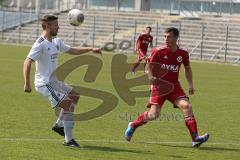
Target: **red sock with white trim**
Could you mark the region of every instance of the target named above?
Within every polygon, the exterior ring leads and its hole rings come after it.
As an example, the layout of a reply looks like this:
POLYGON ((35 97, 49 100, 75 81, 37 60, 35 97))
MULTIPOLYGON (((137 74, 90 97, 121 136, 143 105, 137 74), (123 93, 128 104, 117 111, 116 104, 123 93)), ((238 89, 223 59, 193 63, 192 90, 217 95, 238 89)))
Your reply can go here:
POLYGON ((141 113, 137 119, 133 122, 134 127, 136 128, 142 125, 147 123, 148 119, 147 115, 148 113, 149 112, 145 112, 141 113))
POLYGON ((197 124, 194 116, 188 116, 190 117, 185 117, 185 123, 187 127, 192 138, 192 141, 195 141, 195 139, 198 135, 197 124))

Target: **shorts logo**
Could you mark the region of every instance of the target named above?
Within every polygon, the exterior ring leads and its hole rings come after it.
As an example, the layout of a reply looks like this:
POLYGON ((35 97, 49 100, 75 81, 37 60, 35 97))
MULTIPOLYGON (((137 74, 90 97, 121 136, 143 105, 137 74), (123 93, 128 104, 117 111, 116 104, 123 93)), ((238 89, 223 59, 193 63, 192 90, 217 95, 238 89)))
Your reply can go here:
POLYGON ((182 62, 182 56, 178 56, 177 59, 178 62, 182 62))

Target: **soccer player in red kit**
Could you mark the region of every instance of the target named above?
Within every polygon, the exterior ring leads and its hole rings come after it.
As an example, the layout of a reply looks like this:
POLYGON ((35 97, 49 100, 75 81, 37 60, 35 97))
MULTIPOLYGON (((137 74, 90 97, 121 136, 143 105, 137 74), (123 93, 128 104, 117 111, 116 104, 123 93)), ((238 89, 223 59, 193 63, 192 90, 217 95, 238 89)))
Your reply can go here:
POLYGON ((140 63, 143 59, 145 60, 144 67, 145 68, 147 56, 148 45, 149 47, 149 44, 152 49, 152 44, 153 38, 150 34, 150 33, 152 29, 149 25, 148 28, 147 26, 145 32, 142 32, 139 36, 136 43, 136 50, 138 53, 138 59, 136 63, 135 64, 132 69, 132 73, 135 73, 136 68, 138 67, 140 63))
POLYGON ((127 141, 130 141, 133 134, 136 129, 140 126, 147 123, 149 121, 155 120, 160 114, 161 108, 165 101, 166 100, 170 101, 174 106, 179 108, 183 112, 185 119, 185 123, 190 133, 192 140, 192 147, 199 147, 203 143, 207 141, 209 137, 208 132, 203 135, 198 135, 197 124, 192 110, 192 106, 190 103, 188 98, 184 92, 178 80, 180 67, 182 63, 185 69, 185 74, 189 87, 189 93, 190 95, 194 94, 194 88, 192 78, 192 72, 189 60, 189 56, 187 51, 181 48, 177 45, 177 41, 179 34, 178 29, 172 27, 166 29, 164 33, 164 37, 165 45, 153 49, 151 54, 148 59, 148 63, 147 67, 150 80, 152 82, 151 87, 151 96, 147 106, 149 110, 142 113, 140 115, 135 121, 129 123, 125 133, 125 137, 127 141), (150 70, 155 67, 160 71, 158 72, 150 70), (159 70, 166 70, 164 72, 159 70), (163 87, 168 85, 168 87, 163 87), (163 73, 160 75, 158 74, 163 73))

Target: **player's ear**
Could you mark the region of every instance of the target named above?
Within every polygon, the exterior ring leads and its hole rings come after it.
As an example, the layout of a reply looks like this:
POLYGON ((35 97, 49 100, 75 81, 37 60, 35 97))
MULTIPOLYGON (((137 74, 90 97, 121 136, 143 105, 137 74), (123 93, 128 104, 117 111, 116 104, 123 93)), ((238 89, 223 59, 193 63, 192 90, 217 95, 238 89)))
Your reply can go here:
POLYGON ((46 25, 47 22, 42 22, 42 28, 45 30, 47 26, 47 23, 46 25))
POLYGON ((51 22, 47 22, 47 27, 51 26, 51 22))
POLYGON ((50 25, 51 27, 53 23, 52 22, 52 21, 48 22, 46 22, 46 28, 50 28, 50 25))

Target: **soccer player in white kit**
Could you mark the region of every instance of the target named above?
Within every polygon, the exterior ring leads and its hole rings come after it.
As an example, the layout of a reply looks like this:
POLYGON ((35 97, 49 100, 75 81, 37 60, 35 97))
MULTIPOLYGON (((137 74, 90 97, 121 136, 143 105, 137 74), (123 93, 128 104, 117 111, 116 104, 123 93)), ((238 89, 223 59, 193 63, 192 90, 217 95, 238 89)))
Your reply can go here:
POLYGON ((23 68, 24 86, 24 92, 31 92, 30 74, 31 66, 32 62, 35 62, 36 69, 34 82, 36 91, 40 93, 50 101, 52 108, 60 107, 61 109, 58 119, 52 129, 56 132, 65 137, 64 140, 64 145, 72 147, 79 147, 79 144, 74 140, 72 135, 72 131, 74 124, 74 119, 73 117, 74 109, 78 101, 80 94, 74 91, 70 85, 65 84, 57 79, 54 73, 57 67, 59 51, 63 53, 67 53, 73 55, 79 55, 83 53, 91 51, 95 53, 101 54, 100 48, 91 48, 87 47, 83 48, 75 47, 71 47, 63 42, 62 40, 56 37, 58 32, 59 27, 58 22, 58 17, 51 15, 45 15, 42 19, 42 25, 43 31, 41 36, 36 40, 31 49, 27 57, 24 62, 23 68))

